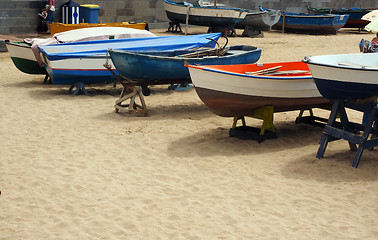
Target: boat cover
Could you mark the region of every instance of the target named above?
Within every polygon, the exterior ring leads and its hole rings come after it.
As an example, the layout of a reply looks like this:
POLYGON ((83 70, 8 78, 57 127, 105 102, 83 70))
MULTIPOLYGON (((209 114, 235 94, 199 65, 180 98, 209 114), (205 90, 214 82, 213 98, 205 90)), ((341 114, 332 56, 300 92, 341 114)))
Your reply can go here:
POLYGON ((121 27, 94 27, 90 28, 76 29, 58 33, 54 34, 51 38, 31 38, 33 39, 28 38, 24 39, 24 42, 31 44, 31 47, 37 61, 43 68, 43 64, 40 54, 39 56, 38 46, 55 44, 62 43, 78 42, 99 40, 103 40, 111 38, 115 39, 134 38, 152 37, 156 37, 156 35, 146 30, 135 29, 131 28, 121 27))
POLYGON ((216 42, 222 34, 220 33, 212 33, 208 34, 202 34, 186 36, 169 36, 146 38, 115 39, 92 41, 67 43, 43 46, 39 46, 39 51, 45 55, 50 60, 59 60, 71 58, 96 57, 105 56, 108 49, 110 49, 140 51, 167 51, 181 49, 190 49, 204 47, 215 47, 216 42))

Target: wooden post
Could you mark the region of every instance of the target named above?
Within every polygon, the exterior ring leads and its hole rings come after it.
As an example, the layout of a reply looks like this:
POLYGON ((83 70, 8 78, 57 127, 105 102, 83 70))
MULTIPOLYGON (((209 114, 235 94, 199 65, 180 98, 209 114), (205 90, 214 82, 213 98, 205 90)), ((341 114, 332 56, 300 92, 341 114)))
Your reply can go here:
POLYGON ((186 18, 185 31, 185 35, 187 35, 188 25, 189 16, 190 10, 190 5, 188 5, 187 10, 186 18))
POLYGON ((283 14, 283 18, 282 29, 282 33, 284 33, 285 23, 285 11, 283 14))

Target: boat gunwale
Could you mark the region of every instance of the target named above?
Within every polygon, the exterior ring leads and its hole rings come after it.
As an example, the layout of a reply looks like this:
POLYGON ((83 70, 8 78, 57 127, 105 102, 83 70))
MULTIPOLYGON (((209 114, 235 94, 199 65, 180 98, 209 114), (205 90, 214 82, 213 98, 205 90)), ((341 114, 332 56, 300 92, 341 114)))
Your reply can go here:
POLYGON ((27 43, 18 41, 16 42, 12 42, 8 40, 5 40, 5 44, 8 45, 10 45, 18 47, 27 48, 31 48, 31 45, 27 43))
POLYGON ((348 15, 348 19, 349 18, 349 14, 330 14, 316 15, 312 15, 290 14, 289 15, 285 13, 285 18, 289 17, 294 18, 335 18, 335 17, 348 15))
MULTIPOLYGON (((174 60, 187 61, 199 60, 222 57, 223 58, 230 58, 236 56, 234 55, 240 56, 244 55, 249 54, 252 52, 262 52, 262 49, 258 47, 252 46, 247 46, 255 49, 249 50, 245 50, 244 52, 240 53, 231 54, 222 56, 208 56, 192 58, 189 58, 177 56, 162 56, 150 54, 149 53, 148 51, 143 52, 143 51, 122 50, 112 49, 108 51, 111 52, 125 53, 131 55, 141 56, 152 59, 156 59, 168 61, 174 60)), ((237 46, 233 46, 231 47, 245 46, 247 45, 235 45, 237 46)), ((152 52, 155 53, 159 53, 157 52, 152 52)))
POLYGON ((313 79, 312 75, 302 76, 293 76, 289 77, 285 76, 281 77, 276 75, 268 75, 270 74, 264 75, 251 75, 239 73, 231 72, 232 71, 219 70, 215 69, 210 66, 204 66, 206 65, 200 66, 190 65, 186 65, 184 66, 189 67, 201 70, 218 73, 221 74, 225 74, 229 75, 242 77, 246 78, 261 79, 268 79, 273 81, 275 80, 279 81, 280 80, 296 80, 313 79))
POLYGON ((342 65, 328 64, 324 63, 314 62, 309 59, 310 60, 305 60, 304 58, 303 62, 309 64, 321 66, 331 68, 337 68, 349 70, 355 70, 362 71, 360 70, 367 71, 378 71, 378 67, 368 66, 361 65, 361 67, 357 66, 347 65, 342 65))

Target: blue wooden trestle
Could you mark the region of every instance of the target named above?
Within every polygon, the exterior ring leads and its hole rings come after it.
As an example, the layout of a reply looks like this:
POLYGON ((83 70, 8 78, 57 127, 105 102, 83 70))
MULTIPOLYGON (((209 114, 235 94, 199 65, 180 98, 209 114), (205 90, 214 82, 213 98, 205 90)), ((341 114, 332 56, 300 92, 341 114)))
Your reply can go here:
POLYGON ((369 101, 356 101, 334 100, 332 105, 332 109, 327 123, 324 128, 322 136, 320 140, 320 145, 316 157, 320 159, 324 156, 325 151, 329 142, 341 139, 347 140, 349 143, 350 149, 356 151, 356 152, 352 166, 357 168, 364 149, 372 149, 376 146, 378 146, 378 131, 377 127, 378 117, 378 112, 377 99, 369 101), (361 124, 352 122, 349 121, 347 115, 346 108, 348 108, 359 111, 364 113, 364 119, 361 124), (340 122, 336 122, 336 117, 340 117, 340 122))
POLYGON ((68 91, 68 94, 72 94, 71 93, 74 95, 77 95, 78 93, 83 92, 85 94, 87 94, 87 92, 85 88, 83 83, 79 82, 76 83, 71 85, 68 91), (76 86, 76 89, 73 93, 73 90, 76 86))

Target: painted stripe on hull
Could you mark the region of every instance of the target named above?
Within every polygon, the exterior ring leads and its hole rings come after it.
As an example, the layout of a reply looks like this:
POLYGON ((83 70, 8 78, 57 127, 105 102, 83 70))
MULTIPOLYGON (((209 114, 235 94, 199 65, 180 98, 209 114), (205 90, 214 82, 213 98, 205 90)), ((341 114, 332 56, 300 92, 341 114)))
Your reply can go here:
POLYGON ((287 98, 293 99, 298 98, 322 97, 316 87, 312 77, 290 78, 281 78, 277 77, 273 79, 265 76, 258 76, 237 74, 229 72, 216 72, 208 70, 204 70, 193 68, 189 68, 190 73, 193 83, 197 87, 235 94, 270 97, 287 98))
MULTIPOLYGON (((106 57, 105 56, 101 57, 75 58, 61 60, 51 61, 47 61, 48 64, 45 67, 51 78, 54 85, 69 85, 74 84, 78 82, 85 83, 97 83, 110 82, 114 80, 113 76, 103 65, 106 61, 106 57)), ((113 71, 117 74, 119 73, 114 67, 113 71)), ((108 61, 110 65, 113 65, 110 59, 108 61)), ((46 61, 46 59, 43 60, 46 61)))
POLYGON ((200 87, 195 87, 196 91, 200 98, 211 111, 216 114, 223 117, 238 117, 252 115, 254 110, 261 107, 269 105, 273 105, 276 112, 288 111, 306 109, 317 107, 324 107, 329 105, 329 101, 322 97, 306 98, 282 98, 268 97, 254 96, 230 93, 202 88, 200 87))
POLYGON ((345 99, 349 100, 358 99, 363 99, 375 96, 378 96, 378 84, 368 84, 348 82, 335 81, 317 78, 313 78, 315 79, 315 83, 319 91, 325 98, 332 99, 345 99))
MULTIPOLYGON (((54 85, 69 85, 74 84, 78 82, 85 83, 101 83, 110 82, 114 81, 114 77, 107 69, 101 70, 81 70, 59 69, 55 69, 47 68, 47 70, 52 79, 54 85)), ((119 73, 114 69, 115 74, 119 73)))

